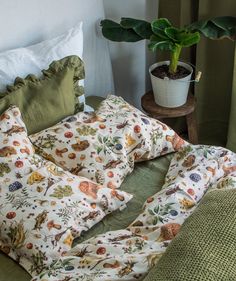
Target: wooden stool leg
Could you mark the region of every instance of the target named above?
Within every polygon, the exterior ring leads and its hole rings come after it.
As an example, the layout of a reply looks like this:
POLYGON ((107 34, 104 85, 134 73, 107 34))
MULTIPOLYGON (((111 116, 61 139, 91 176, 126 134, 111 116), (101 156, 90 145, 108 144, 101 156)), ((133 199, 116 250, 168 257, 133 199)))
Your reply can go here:
POLYGON ((186 116, 187 125, 188 129, 188 136, 190 143, 194 144, 198 144, 198 140, 197 123, 195 113, 196 112, 194 112, 190 113, 190 114, 186 116))

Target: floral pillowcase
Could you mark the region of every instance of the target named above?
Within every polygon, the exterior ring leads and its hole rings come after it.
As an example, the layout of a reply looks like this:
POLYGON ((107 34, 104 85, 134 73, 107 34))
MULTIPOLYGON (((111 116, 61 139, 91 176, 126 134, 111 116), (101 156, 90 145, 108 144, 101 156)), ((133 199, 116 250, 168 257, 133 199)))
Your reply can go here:
POLYGON ((177 150, 186 144, 174 131, 164 124, 154 119, 147 116, 137 109, 130 105, 120 97, 113 96, 111 95, 104 101, 95 113, 80 113, 65 119, 56 125, 43 131, 30 136, 31 140, 38 149, 40 154, 67 170, 74 174, 87 177, 110 188, 118 188, 121 184, 127 174, 133 171, 134 162, 148 160, 177 150))
POLYGON ((128 201, 133 197, 130 194, 104 187, 85 178, 76 176, 58 167, 53 163, 46 160, 35 154, 33 147, 28 138, 25 126, 21 118, 20 110, 16 107, 12 107, 0 116, 0 237, 0 250, 7 254, 21 265, 32 275, 38 274, 48 266, 53 260, 65 255, 68 250, 70 250, 74 238, 79 236, 81 232, 89 229, 106 215, 116 209, 123 208, 128 201))

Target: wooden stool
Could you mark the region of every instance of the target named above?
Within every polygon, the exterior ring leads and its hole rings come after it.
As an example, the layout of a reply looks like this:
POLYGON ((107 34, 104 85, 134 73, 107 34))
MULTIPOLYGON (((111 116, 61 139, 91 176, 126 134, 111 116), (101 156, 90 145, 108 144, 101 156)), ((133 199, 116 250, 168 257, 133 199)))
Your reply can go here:
POLYGON ((154 98, 153 93, 154 92, 150 91, 143 96, 142 95, 141 102, 142 108, 152 117, 159 120, 167 118, 174 118, 184 116, 186 116, 188 135, 189 141, 193 144, 198 144, 197 124, 195 116, 195 109, 196 101, 193 95, 189 93, 187 101, 184 105, 174 108, 167 108, 156 104, 154 98))

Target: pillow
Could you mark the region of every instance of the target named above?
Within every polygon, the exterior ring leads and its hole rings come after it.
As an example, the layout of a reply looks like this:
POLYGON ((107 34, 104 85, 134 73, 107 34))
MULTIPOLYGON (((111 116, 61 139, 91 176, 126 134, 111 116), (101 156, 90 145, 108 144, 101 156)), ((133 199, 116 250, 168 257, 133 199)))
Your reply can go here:
MULTIPOLYGON (((84 23, 80 22, 72 28, 62 35, 55 38, 43 41, 37 44, 22 48, 7 51, 0 53, 0 92, 6 91, 6 86, 13 84, 16 77, 26 77, 30 73, 36 75, 38 78, 41 74, 41 70, 48 68, 52 61, 61 59, 67 56, 76 55, 83 59, 83 34, 82 27, 84 23)), ((80 88, 80 94, 83 95, 84 93, 83 87, 84 85, 84 78, 78 81, 80 88)), ((81 98, 80 101, 84 103, 86 102, 81 98)))
POLYGON ((127 174, 133 170, 134 162, 141 161, 154 158, 174 151, 186 144, 174 131, 164 124, 147 116, 127 103, 122 98, 111 95, 103 102, 95 113, 79 113, 66 119, 54 126, 34 135, 30 136, 31 141, 39 148, 39 153, 64 168, 75 174, 87 177, 101 184, 105 184, 107 187, 118 188, 127 174))
POLYGON ((84 78, 84 70, 83 63, 79 57, 75 56, 70 56, 61 60, 51 63, 48 70, 43 70, 43 77, 39 79, 32 75, 27 76, 25 79, 17 78, 15 82, 14 86, 8 87, 8 91, 5 93, 0 93, 0 114, 4 112, 10 105, 15 105, 19 107, 22 112, 23 119, 29 133, 34 133, 53 125, 63 118, 74 113, 75 109, 75 98, 78 92, 77 81, 80 79, 84 78))
POLYGON ((0 116, 0 230, 0 249, 22 265, 31 275, 38 274, 55 259, 66 254, 71 247, 74 238, 79 236, 81 232, 89 229, 103 218, 107 214, 124 206, 133 197, 130 194, 123 192, 110 189, 99 185, 85 178, 76 176, 65 171, 48 161, 35 154, 32 145, 27 137, 26 128, 21 118, 20 112, 17 107, 12 107, 0 116))

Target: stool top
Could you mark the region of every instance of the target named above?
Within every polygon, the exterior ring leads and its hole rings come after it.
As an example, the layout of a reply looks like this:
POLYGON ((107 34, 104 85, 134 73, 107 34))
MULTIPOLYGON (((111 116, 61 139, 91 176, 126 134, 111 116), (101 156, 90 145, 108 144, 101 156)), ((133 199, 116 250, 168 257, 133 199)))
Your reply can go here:
POLYGON ((141 101, 142 108, 148 113, 154 117, 160 118, 161 119, 168 118, 172 118, 176 117, 185 116, 193 112, 195 108, 196 102, 196 101, 194 97, 190 92, 189 94, 186 103, 180 107, 172 108, 163 107, 155 103, 154 97, 153 95, 153 91, 149 91, 149 92, 142 96, 141 101))

